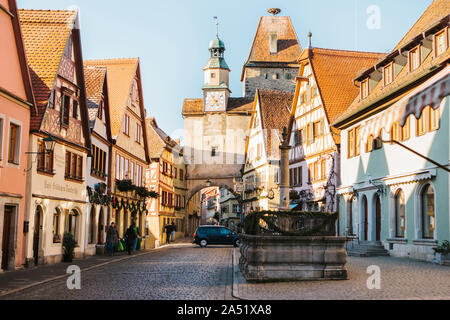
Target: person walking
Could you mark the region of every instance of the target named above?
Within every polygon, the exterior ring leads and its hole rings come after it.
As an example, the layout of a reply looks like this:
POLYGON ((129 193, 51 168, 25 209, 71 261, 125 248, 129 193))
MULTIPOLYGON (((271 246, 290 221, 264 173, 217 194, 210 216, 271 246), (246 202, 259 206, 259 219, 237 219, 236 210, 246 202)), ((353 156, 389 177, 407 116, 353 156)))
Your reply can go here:
POLYGON ((139 229, 135 224, 133 229, 135 233, 135 239, 133 245, 133 251, 136 251, 137 244, 138 240, 139 239, 141 235, 140 234, 139 229))
POLYGON ((176 229, 175 222, 172 222, 171 229, 171 241, 173 242, 175 241, 175 237, 176 229))
POLYGON ((171 229, 171 225, 167 224, 166 226, 165 224, 164 230, 165 228, 166 238, 166 244, 169 244, 170 242, 171 229))
POLYGON ((134 229, 134 225, 131 225, 127 230, 125 234, 125 241, 127 249, 129 255, 131 255, 132 249, 133 251, 133 246, 136 238, 136 234, 134 229))
POLYGON ((117 243, 118 245, 119 238, 119 234, 114 222, 111 222, 110 226, 108 228, 106 237, 106 241, 108 249, 111 251, 111 255, 113 256, 117 243))

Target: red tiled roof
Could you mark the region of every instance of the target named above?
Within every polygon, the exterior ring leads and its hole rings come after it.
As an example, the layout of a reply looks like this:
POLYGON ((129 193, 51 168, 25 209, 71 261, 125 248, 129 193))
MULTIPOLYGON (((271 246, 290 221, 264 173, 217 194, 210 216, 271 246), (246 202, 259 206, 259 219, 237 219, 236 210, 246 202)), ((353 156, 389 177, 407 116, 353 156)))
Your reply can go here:
POLYGON ((326 111, 329 123, 331 123, 343 112, 347 109, 359 92, 359 88, 354 85, 352 80, 357 72, 375 64, 385 54, 376 53, 339 50, 318 48, 314 48, 311 50, 307 49, 305 55, 301 58, 307 58, 311 63, 315 78, 317 82, 323 104, 326 111))
POLYGON ((76 11, 56 10, 18 10, 22 31, 24 44, 30 71, 32 85, 38 111, 37 115, 32 115, 30 127, 31 130, 38 130, 50 93, 52 89, 62 56, 67 40, 71 32, 76 16, 76 11))
POLYGON ((258 90, 257 92, 261 115, 262 128, 268 130, 266 131, 267 143, 267 150, 272 150, 272 130, 278 130, 278 134, 281 136, 283 128, 288 127, 290 115, 290 109, 292 106, 294 95, 293 93, 284 92, 273 90, 258 90))
POLYGON ((247 62, 272 62, 295 63, 298 57, 300 56, 302 49, 300 45, 296 34, 291 22, 290 17, 280 16, 263 16, 260 19, 247 62), (272 33, 277 33, 277 47, 278 51, 277 54, 270 54, 269 38, 272 33))
MULTIPOLYGON (((250 112, 253 108, 253 99, 245 98, 238 98, 230 97, 228 100, 227 110, 226 111, 231 113, 236 112, 250 112)), ((182 113, 183 115, 202 114, 204 113, 203 106, 203 98, 195 98, 193 99, 186 99, 184 100, 182 113)))
POLYGON ((99 104, 103 88, 106 72, 106 68, 103 67, 85 66, 84 69, 86 92, 88 106, 89 120, 93 122, 96 118, 98 111, 99 104))
POLYGON ((111 133, 114 138, 119 133, 122 125, 123 118, 131 88, 132 83, 137 71, 139 60, 138 58, 124 58, 122 59, 87 60, 84 61, 86 67, 87 66, 106 67, 107 71, 108 91, 110 108, 111 128, 111 133))
MULTIPOLYGON (((361 100, 359 96, 356 96, 353 102, 346 111, 342 113, 339 117, 335 119, 335 124, 339 125, 357 114, 362 113, 373 105, 393 94, 405 86, 410 84, 431 72, 434 67, 439 65, 448 59, 450 55, 450 47, 447 51, 438 57, 434 57, 433 51, 430 52, 418 68, 412 72, 409 71, 408 65, 404 66, 400 72, 388 86, 383 86, 383 81, 379 81, 377 85, 373 88, 365 99, 361 100)), ((418 20, 397 45, 393 51, 394 52, 398 49, 403 47, 416 37, 442 19, 449 15, 450 9, 450 0, 434 0, 418 20)))
POLYGON ((432 24, 450 14, 450 0, 434 0, 421 16, 411 28, 397 45, 394 49, 394 51, 402 47, 410 41, 428 27, 432 26, 432 24))

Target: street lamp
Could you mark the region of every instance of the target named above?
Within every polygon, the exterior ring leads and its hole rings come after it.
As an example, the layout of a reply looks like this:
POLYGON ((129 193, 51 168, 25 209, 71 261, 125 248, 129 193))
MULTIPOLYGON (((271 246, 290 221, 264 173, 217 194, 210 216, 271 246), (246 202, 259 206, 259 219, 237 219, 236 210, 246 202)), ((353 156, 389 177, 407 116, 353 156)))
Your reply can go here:
POLYGON ((47 154, 51 154, 51 152, 53 152, 56 142, 51 136, 47 136, 49 137, 43 139, 45 151, 47 154))
POLYGON ((210 187, 211 185, 211 180, 209 179, 207 179, 206 182, 207 187, 210 187))
POLYGON ((26 152, 26 154, 50 154, 53 152, 56 142, 50 135, 42 140, 44 144, 44 148, 46 150, 43 152, 26 152))

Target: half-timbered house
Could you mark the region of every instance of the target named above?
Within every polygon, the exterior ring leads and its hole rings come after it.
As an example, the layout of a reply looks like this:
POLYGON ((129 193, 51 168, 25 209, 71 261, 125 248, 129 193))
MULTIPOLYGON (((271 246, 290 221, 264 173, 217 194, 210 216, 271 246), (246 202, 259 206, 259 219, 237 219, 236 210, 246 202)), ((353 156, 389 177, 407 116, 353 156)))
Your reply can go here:
POLYGON ((29 166, 27 170, 27 212, 25 220, 28 226, 26 256, 28 265, 59 262, 62 257, 62 242, 64 233, 71 233, 78 245, 75 250, 76 258, 84 255, 84 227, 86 219, 86 181, 85 168, 91 145, 90 140, 80 35, 79 20, 77 11, 29 10, 19 10, 20 23, 22 27, 24 44, 30 70, 33 90, 37 106, 37 112, 31 116, 29 146, 29 166), (47 154, 43 140, 50 137, 56 141, 53 151, 47 154))
POLYGON ((279 206, 280 192, 279 184, 280 182, 280 153, 279 148, 283 128, 288 126, 290 114, 290 109, 294 95, 293 93, 284 92, 272 90, 257 90, 255 97, 252 116, 249 131, 249 137, 247 138, 245 154, 245 164, 243 168, 244 194, 243 200, 244 212, 270 210, 277 210, 279 206))
POLYGON ((115 221, 120 237, 124 237, 127 228, 133 223, 138 227, 140 235, 144 236, 148 235, 148 222, 146 218, 146 210, 144 197, 140 196, 137 188, 143 188, 145 183, 144 176, 146 167, 149 163, 147 139, 145 121, 145 112, 141 80, 140 63, 138 58, 126 58, 122 59, 89 60, 84 62, 87 67, 105 67, 107 76, 109 105, 110 109, 112 147, 110 152, 111 158, 110 168, 111 176, 111 193, 112 197, 110 222, 115 221))
POLYGON ((86 211, 88 215, 86 219, 85 251, 86 255, 92 255, 97 252, 96 245, 99 253, 103 252, 106 235, 107 226, 111 220, 110 207, 109 209, 111 184, 110 163, 111 136, 109 104, 107 80, 105 67, 85 66, 84 71, 86 87, 87 101, 90 133, 91 137, 91 157, 87 163, 86 168, 87 194, 87 207, 86 211))
POLYGON ((330 129, 330 123, 348 107, 358 93, 358 89, 352 85, 352 80, 356 72, 377 62, 382 55, 377 53, 372 53, 316 48, 306 48, 299 58, 300 67, 294 102, 294 109, 292 113, 292 127, 290 141, 291 148, 289 157, 291 200, 305 210, 320 210, 334 213, 337 209, 337 198, 336 191, 339 181, 339 151, 340 139, 338 131, 330 129))

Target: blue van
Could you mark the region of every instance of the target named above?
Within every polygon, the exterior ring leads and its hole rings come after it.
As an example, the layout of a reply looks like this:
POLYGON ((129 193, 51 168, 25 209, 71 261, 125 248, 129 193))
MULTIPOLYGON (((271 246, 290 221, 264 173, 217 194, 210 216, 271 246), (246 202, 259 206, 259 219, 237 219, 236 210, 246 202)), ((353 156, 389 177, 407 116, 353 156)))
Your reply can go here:
POLYGON ((205 225, 203 226, 199 226, 194 234, 194 238, 193 243, 200 245, 201 247, 205 247, 209 244, 233 245, 237 248, 240 244, 240 240, 239 236, 235 232, 228 228, 221 226, 205 225))

